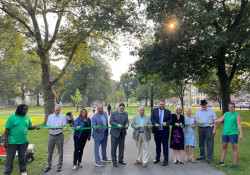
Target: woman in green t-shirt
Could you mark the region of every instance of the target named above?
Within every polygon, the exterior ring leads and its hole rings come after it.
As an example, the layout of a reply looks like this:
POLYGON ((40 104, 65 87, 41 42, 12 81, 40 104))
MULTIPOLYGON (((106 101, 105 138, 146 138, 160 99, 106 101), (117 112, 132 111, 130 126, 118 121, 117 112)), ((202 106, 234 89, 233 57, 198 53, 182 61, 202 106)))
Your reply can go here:
POLYGON ((227 150, 229 141, 232 145, 232 146, 234 153, 234 162, 230 168, 235 168, 237 167, 238 155, 238 151, 237 147, 238 139, 238 137, 240 141, 242 138, 242 134, 241 119, 240 115, 236 112, 235 111, 235 104, 233 103, 229 103, 228 108, 229 106, 229 112, 226 112, 221 118, 214 121, 214 123, 224 122, 224 124, 222 136, 222 152, 221 161, 216 164, 219 165, 226 165, 224 164, 224 160, 227 150))

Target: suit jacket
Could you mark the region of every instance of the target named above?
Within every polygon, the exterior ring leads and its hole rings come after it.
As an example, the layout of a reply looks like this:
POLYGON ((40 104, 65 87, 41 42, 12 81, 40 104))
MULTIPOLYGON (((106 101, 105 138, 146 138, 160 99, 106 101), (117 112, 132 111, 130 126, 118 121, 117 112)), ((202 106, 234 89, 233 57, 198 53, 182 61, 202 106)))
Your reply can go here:
MULTIPOLYGON (((124 126, 129 126, 128 114, 127 112, 123 112, 122 115, 122 119, 119 112, 117 111, 114 112, 113 111, 110 118, 110 122, 111 126, 118 126, 118 124, 120 124, 124 126)), ((122 132, 125 136, 126 134, 126 128, 111 128, 110 132, 111 136, 113 136, 117 138, 119 137, 122 132)))
MULTIPOLYGON (((93 131, 92 136, 94 140, 103 140, 105 131, 108 135, 108 127, 107 129, 105 128, 101 128, 98 132, 97 129, 93 129, 93 131)), ((97 112, 92 118, 92 127, 97 127, 99 125, 102 127, 104 127, 104 125, 101 118, 100 114, 97 112)), ((107 126, 106 124, 107 127, 108 125, 107 112, 106 114, 105 110, 103 113, 106 119, 107 126)))
MULTIPOLYGON (((134 128, 133 134, 133 138, 136 142, 138 139, 138 137, 140 129, 139 127, 138 129, 138 125, 140 125, 140 115, 136 115, 138 116, 134 116, 133 118, 132 125, 131 123, 132 128, 134 128)), ((152 126, 148 126, 148 129, 144 128, 144 130, 143 128, 146 140, 147 141, 151 140, 151 134, 150 129, 151 131, 152 126)), ((145 115, 144 116, 144 124, 142 125, 152 125, 150 118, 145 115)))
MULTIPOLYGON (((159 108, 154 108, 156 109, 153 109, 151 113, 151 117, 152 125, 159 124, 159 108)), ((163 123, 164 122, 168 123, 167 124, 167 125, 171 125, 172 123, 172 116, 170 111, 166 109, 164 109, 163 123)), ((164 127, 163 128, 163 132, 168 133, 169 133, 169 128, 170 127, 166 126, 164 127)), ((153 125, 152 132, 155 133, 157 132, 159 128, 158 128, 154 126, 153 125)))

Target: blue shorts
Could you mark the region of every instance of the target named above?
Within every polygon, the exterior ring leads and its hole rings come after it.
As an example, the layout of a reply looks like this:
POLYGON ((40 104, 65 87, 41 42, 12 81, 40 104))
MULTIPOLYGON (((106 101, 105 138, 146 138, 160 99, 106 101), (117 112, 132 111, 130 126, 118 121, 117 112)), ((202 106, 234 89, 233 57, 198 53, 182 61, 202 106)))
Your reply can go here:
POLYGON ((222 135, 222 142, 228 142, 226 143, 230 142, 232 144, 237 144, 238 142, 238 135, 222 135))

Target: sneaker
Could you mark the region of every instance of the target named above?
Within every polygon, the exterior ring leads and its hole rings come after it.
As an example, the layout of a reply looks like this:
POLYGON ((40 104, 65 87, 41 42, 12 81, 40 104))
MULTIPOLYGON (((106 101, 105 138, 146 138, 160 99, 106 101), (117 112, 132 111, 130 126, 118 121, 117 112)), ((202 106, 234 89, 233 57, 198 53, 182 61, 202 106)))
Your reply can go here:
POLYGON ((219 161, 216 165, 221 166, 221 165, 225 165, 223 161, 219 161))
POLYGON ((102 167, 104 167, 104 164, 100 163, 96 163, 95 166, 102 167))
POLYGON ((236 168, 238 166, 235 164, 233 164, 229 167, 232 168, 236 168))
POLYGON ((27 172, 22 172, 21 175, 27 175, 27 172))

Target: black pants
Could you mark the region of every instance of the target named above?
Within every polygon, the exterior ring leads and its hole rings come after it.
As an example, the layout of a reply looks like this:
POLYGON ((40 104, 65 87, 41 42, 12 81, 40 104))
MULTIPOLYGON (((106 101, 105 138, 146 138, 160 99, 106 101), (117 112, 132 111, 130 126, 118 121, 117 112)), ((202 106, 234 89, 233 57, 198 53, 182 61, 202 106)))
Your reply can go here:
POLYGON ((7 157, 6 162, 4 175, 10 175, 13 171, 13 162, 15 157, 16 151, 18 151, 19 165, 20 174, 21 173, 26 172, 26 161, 25 159, 26 153, 28 146, 29 142, 22 144, 9 144, 9 146, 6 153, 7 153, 7 157))
POLYGON ((207 160, 211 161, 213 160, 214 146, 214 135, 212 134, 213 128, 214 127, 209 127, 201 128, 203 127, 198 127, 199 140, 200 156, 201 158, 205 158, 205 145, 207 149, 207 160))
POLYGON ((85 146, 86 142, 88 138, 88 133, 83 132, 80 138, 79 138, 76 136, 74 136, 74 148, 75 148, 74 152, 74 156, 73 165, 77 165, 77 163, 81 163, 82 160, 83 150, 85 146))
POLYGON ((125 134, 121 132, 119 137, 117 138, 113 136, 111 136, 111 151, 112 161, 113 163, 117 163, 117 153, 116 155, 117 149, 118 144, 119 146, 119 156, 118 158, 119 162, 122 162, 124 157, 125 141, 125 134))
POLYGON ((154 134, 154 138, 156 146, 156 160, 160 160, 161 150, 161 143, 163 146, 163 152, 164 158, 164 162, 168 162, 168 152, 169 152, 168 148, 169 132, 166 133, 166 132, 159 130, 155 133, 154 134))

